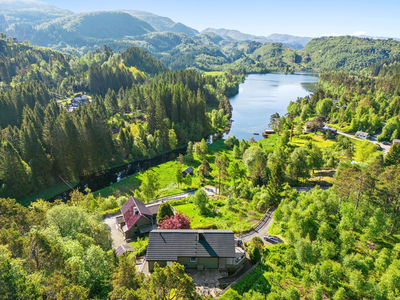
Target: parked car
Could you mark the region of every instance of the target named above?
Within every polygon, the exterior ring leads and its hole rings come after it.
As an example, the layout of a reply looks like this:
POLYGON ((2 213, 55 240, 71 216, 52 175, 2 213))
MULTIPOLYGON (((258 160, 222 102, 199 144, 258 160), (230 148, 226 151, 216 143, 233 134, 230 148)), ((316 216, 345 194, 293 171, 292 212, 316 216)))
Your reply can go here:
POLYGON ((269 235, 265 235, 264 238, 264 240, 272 244, 282 243, 282 241, 277 237, 269 235))
POLYGON ((383 145, 390 145, 390 143, 386 141, 382 142, 383 145))

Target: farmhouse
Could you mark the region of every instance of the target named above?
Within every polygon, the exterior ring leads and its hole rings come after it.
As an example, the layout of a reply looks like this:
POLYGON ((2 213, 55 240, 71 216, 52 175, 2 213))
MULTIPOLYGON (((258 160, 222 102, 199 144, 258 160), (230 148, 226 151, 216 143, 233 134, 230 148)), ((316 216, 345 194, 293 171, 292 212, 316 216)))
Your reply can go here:
POLYGON ((235 247, 234 233, 230 230, 166 230, 158 229, 150 232, 146 258, 150 272, 154 271, 154 264, 157 262, 159 266, 164 267, 168 265, 172 265, 173 262, 177 262, 183 265, 188 269, 196 269, 200 270, 207 269, 231 269, 235 270, 243 261, 243 252, 236 254, 235 247))
POLYGON ((358 131, 357 131, 355 135, 357 137, 361 139, 366 139, 370 138, 370 134, 366 132, 358 131))
POLYGON ((143 202, 131 196, 126 203, 120 209, 122 214, 121 216, 117 216, 116 219, 118 227, 124 235, 125 240, 134 239, 144 234, 149 232, 155 228, 157 228, 157 224, 156 217, 158 212, 159 204, 154 204, 146 206, 143 202))

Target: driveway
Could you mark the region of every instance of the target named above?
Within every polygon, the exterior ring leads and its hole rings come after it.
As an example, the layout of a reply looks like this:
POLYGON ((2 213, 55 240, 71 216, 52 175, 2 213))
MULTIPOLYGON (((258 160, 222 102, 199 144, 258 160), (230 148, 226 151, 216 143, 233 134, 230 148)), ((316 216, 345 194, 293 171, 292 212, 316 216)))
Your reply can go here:
POLYGON ((113 243, 112 242, 114 250, 115 249, 121 245, 126 243, 123 236, 122 232, 117 228, 116 217, 119 216, 123 216, 121 215, 113 215, 115 216, 110 216, 103 218, 103 221, 106 225, 110 231, 112 237, 113 243))
MULTIPOLYGON (((123 215, 119 214, 118 215, 110 216, 103 218, 103 222, 105 223, 109 230, 110 231, 113 242, 113 248, 116 248, 123 244, 127 244, 125 240, 124 239, 122 232, 117 228, 117 225, 116 218, 123 215)), ((168 201, 182 199, 186 198, 190 195, 192 195, 197 191, 195 190, 182 194, 164 198, 158 199, 152 203, 166 202, 168 201)), ((207 187, 203 187, 208 196, 214 195, 216 192, 214 187, 210 186, 205 186, 207 187)))
MULTIPOLYGON (((377 135, 372 136, 368 141, 375 144, 379 144, 379 145, 382 149, 385 156, 389 151, 391 147, 391 145, 385 145, 377 141, 377 136, 378 138, 379 134, 375 134, 377 135)), ((338 134, 343 135, 349 138, 356 139, 354 140, 362 141, 362 139, 356 138, 355 135, 347 133, 342 132, 338 130, 337 133, 338 134)))
POLYGON ((261 238, 267 234, 268 234, 268 230, 271 225, 273 221, 273 214, 276 208, 272 208, 258 226, 254 229, 247 233, 242 235, 238 238, 245 242, 249 242, 253 239, 252 238, 257 236, 261 238))

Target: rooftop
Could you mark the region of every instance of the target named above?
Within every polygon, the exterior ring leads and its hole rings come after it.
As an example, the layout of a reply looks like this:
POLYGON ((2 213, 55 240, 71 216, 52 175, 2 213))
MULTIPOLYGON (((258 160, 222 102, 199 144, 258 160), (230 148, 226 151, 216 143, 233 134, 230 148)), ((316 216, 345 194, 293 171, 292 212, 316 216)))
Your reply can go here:
POLYGON ((176 261, 178 257, 236 257, 235 250, 234 235, 231 230, 167 230, 157 229, 150 232, 147 253, 147 261, 176 261))

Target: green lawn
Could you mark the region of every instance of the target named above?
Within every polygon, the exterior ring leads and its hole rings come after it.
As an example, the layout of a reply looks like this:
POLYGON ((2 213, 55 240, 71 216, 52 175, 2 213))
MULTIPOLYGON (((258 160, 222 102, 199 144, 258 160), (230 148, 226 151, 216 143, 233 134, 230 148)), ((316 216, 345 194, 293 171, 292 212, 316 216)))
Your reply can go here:
MULTIPOLYGON (((18 204, 19 203, 24 206, 28 206, 33 202, 34 202, 39 199, 43 199, 46 200, 51 198, 64 192, 69 190, 70 188, 64 183, 60 183, 52 187, 42 190, 18 200, 18 204)), ((73 187, 74 187, 79 183, 79 179, 75 180, 73 180, 67 183, 73 187)))
POLYGON ((223 75, 227 72, 221 71, 207 71, 209 72, 204 72, 205 75, 209 75, 214 76, 223 75))
POLYGON ((324 140, 322 133, 317 132, 316 134, 312 133, 311 133, 306 136, 311 138, 310 140, 306 139, 302 139, 297 137, 293 137, 291 144, 298 146, 303 146, 306 142, 310 141, 312 142, 319 147, 323 149, 334 145, 337 142, 334 140, 329 140, 331 139, 324 140))
MULTIPOLYGON (((181 164, 176 160, 165 163, 152 168, 151 169, 160 175, 160 190, 157 197, 164 197, 175 194, 178 194, 192 188, 199 188, 201 184, 197 176, 192 176, 192 186, 187 186, 186 184, 182 184, 178 187, 175 181, 175 173, 177 168, 182 171, 189 166, 193 167, 196 170, 200 165, 202 161, 194 155, 194 160, 186 164, 181 164)), ((117 183, 114 183, 108 187, 94 192, 96 198, 100 193, 102 197, 107 197, 113 195, 121 195, 125 194, 129 195, 133 195, 134 190, 139 188, 143 174, 142 172, 126 179, 124 179, 117 183)), ((209 153, 206 158, 212 168, 214 169, 215 157, 214 153, 225 151, 229 157, 231 156, 232 150, 227 150, 222 139, 208 146, 209 153)), ((206 179, 205 185, 209 184, 214 185, 214 178, 211 176, 206 179)), ((212 175, 216 175, 218 170, 213 170, 212 175)))
POLYGON ((214 212, 207 216, 201 216, 193 203, 187 203, 179 205, 174 205, 175 209, 180 212, 191 218, 191 224, 192 228, 197 229, 213 228, 214 229, 229 229, 235 232, 239 232, 241 230, 240 219, 240 209, 242 209, 242 230, 248 229, 258 222, 261 217, 262 217, 263 213, 247 210, 247 204, 236 205, 230 210, 227 209, 225 205, 225 200, 211 200, 211 202, 214 207, 214 212))

